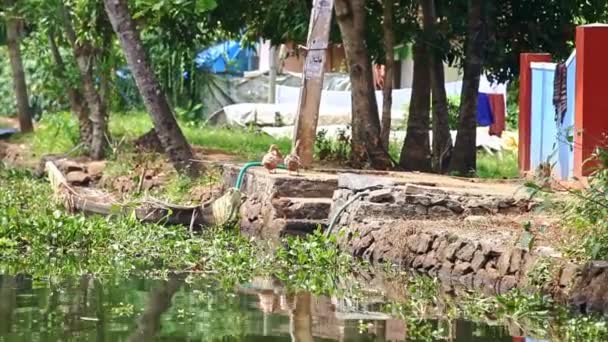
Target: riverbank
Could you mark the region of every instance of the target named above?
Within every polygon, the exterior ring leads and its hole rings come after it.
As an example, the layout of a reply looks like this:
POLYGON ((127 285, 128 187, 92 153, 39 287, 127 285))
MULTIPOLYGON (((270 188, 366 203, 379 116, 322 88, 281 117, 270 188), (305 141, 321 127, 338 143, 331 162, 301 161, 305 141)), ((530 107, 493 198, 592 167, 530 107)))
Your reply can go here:
MULTIPOLYGON (((127 297, 107 303, 103 322, 121 322, 126 326, 122 334, 128 334, 147 305, 167 300, 167 292, 170 287, 177 299, 193 292, 210 311, 222 310, 206 301, 234 297, 234 287, 257 288, 253 293, 260 295, 258 305, 267 307, 270 298, 274 302, 300 294, 311 301, 298 305, 321 311, 306 317, 327 317, 349 325, 363 323, 370 328, 386 322, 399 325, 402 341, 406 336, 434 340, 449 333, 446 327, 456 321, 468 321, 480 327, 497 326, 506 327, 492 333, 519 336, 530 336, 558 341, 602 340, 608 333, 604 322, 595 318, 574 315, 548 297, 513 290, 498 296, 472 292, 464 287, 453 287, 432 279, 403 274, 395 269, 370 270, 349 254, 339 251, 337 237, 327 238, 321 233, 301 238, 288 238, 286 245, 270 246, 263 240, 242 236, 235 228, 220 227, 191 236, 185 228, 142 223, 129 217, 86 217, 80 214, 68 214, 53 204, 50 185, 32 177, 31 173, 3 167, 0 174, 0 217, 3 223, 0 232, 0 273, 2 277, 3 295, 16 295, 6 281, 8 275, 27 276, 40 286, 48 288, 47 295, 60 291, 69 279, 87 279, 80 291, 94 291, 87 298, 103 303, 97 296, 108 296, 114 285, 132 277, 139 278, 173 279, 176 271, 184 277, 178 282, 162 281, 151 289, 149 300, 135 302, 127 297), (254 280, 259 278, 270 279, 270 288, 260 289, 254 280), (328 302, 342 305, 339 310, 326 306, 328 302), (329 295, 318 299, 308 293, 329 295), (354 310, 368 316, 352 316, 354 310), (374 312, 383 313, 381 317, 370 315, 374 312), (351 316, 341 316, 341 312, 350 312, 351 316)), ((183 317, 206 315, 194 302, 175 299, 175 307, 158 311, 158 315, 164 314, 164 322, 183 322, 183 317)), ((76 317, 93 317, 85 306, 68 312, 76 317)), ((221 336, 230 336, 232 329, 218 331, 221 336)), ((215 321, 208 321, 209 325, 201 331, 209 332, 215 321)), ((292 306, 287 312, 288 316, 298 311, 292 306)), ((282 315, 276 307, 269 315, 282 315)), ((317 329, 314 336, 326 336, 317 329)), ((57 312, 50 308, 49 314, 57 312)))

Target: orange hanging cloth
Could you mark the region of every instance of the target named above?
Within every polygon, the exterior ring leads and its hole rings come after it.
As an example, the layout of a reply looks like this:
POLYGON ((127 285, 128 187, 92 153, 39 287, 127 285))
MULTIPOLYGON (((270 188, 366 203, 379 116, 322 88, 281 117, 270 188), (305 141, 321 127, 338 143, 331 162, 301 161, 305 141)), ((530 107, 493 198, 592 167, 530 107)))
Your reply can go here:
POLYGON ((491 108, 494 119, 494 123, 490 126, 489 130, 489 134, 496 136, 501 137, 503 132, 506 128, 505 98, 503 94, 488 94, 491 108))

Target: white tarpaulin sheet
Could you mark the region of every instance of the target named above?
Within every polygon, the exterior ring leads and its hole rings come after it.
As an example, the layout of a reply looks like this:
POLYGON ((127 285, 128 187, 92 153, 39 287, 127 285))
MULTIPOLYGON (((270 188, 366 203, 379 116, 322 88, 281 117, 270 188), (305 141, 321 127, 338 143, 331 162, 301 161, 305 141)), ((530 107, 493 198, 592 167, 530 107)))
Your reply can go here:
MULTIPOLYGON (((276 88, 275 104, 251 102, 232 104, 225 107, 209 116, 209 124, 214 125, 243 126, 242 127, 253 125, 262 126, 273 126, 294 125, 300 93, 300 88, 293 85, 294 80, 297 76, 290 74, 280 80, 291 85, 284 85, 278 84, 276 88)), ((351 122, 352 103, 351 98, 350 83, 347 75, 332 74, 324 84, 319 112, 319 125, 328 125, 347 124, 351 122)), ((394 89, 391 116, 392 127, 400 127, 404 126, 412 89, 394 89)), ((485 77, 481 77, 480 91, 487 93, 500 93, 506 95, 506 85, 491 84, 485 77)), ((449 96, 459 96, 463 82, 459 81, 446 84, 446 91, 449 96)), ((254 77, 247 81, 238 82, 240 88, 249 89, 246 84, 250 82, 258 86, 266 78, 254 77)), ((375 94, 379 113, 381 112, 383 103, 383 96, 381 91, 376 91, 375 94)))
MULTIPOLYGON (((503 137, 491 136, 487 127, 479 127, 477 130, 477 147, 493 151, 508 150, 513 151, 517 149, 518 140, 518 136, 516 132, 503 132, 503 137)), ((317 132, 325 131, 325 136, 329 139, 337 139, 342 133, 350 137, 351 131, 349 125, 328 125, 318 127, 317 132)), ((276 138, 287 138, 291 139, 293 135, 294 126, 286 126, 282 127, 263 127, 262 131, 276 138)), ((406 131, 401 130, 391 132, 391 142, 400 145, 405 141, 406 131)), ((452 141, 454 143, 457 135, 457 131, 451 131, 452 141)), ((432 132, 429 131, 430 142, 432 142, 432 132)))

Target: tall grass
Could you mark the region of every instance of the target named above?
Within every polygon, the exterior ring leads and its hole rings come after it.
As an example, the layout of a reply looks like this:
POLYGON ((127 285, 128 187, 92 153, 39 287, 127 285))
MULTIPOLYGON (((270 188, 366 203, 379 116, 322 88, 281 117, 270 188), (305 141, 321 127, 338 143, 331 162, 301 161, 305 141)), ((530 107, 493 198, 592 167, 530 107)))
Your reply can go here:
MULTIPOLYGON (((277 144, 282 151, 287 152, 290 150, 291 143, 289 139, 276 139, 266 134, 251 129, 239 128, 224 128, 210 127, 202 124, 180 121, 180 125, 188 141, 193 145, 235 154, 244 159, 259 159, 268 149, 271 144, 277 144)), ((146 113, 140 112, 130 112, 122 114, 117 114, 113 116, 110 122, 110 131, 114 137, 121 138, 133 139, 141 135, 150 130, 153 126, 149 117, 146 113)))
MULTIPOLYGON (((277 144, 282 151, 286 152, 290 150, 291 143, 289 139, 276 139, 263 133, 251 129, 237 128, 216 128, 179 120, 180 125, 186 137, 191 144, 231 154, 242 160, 252 160, 259 159, 268 149, 271 144, 277 144)), ((17 136, 13 141, 20 142, 31 142, 34 154, 38 156, 49 154, 64 153, 75 148, 78 143, 78 128, 76 120, 67 111, 45 115, 40 122, 35 133, 17 136)), ((127 112, 112 115, 109 124, 110 133, 115 141, 131 141, 152 129, 153 125, 149 116, 143 112, 127 112)))
POLYGON ((479 178, 492 179, 511 179, 519 177, 518 161, 518 157, 516 153, 506 151, 501 154, 496 154, 492 155, 486 152, 479 152, 477 159, 477 175, 479 178))

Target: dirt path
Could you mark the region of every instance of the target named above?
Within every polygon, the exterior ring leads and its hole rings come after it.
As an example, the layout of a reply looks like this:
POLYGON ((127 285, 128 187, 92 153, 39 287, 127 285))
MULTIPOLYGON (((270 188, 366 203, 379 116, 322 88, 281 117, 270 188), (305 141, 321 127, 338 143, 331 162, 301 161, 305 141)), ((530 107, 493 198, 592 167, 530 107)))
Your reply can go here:
POLYGON ((15 118, 4 117, 0 117, 0 128, 19 128, 19 124, 17 119, 15 118))

